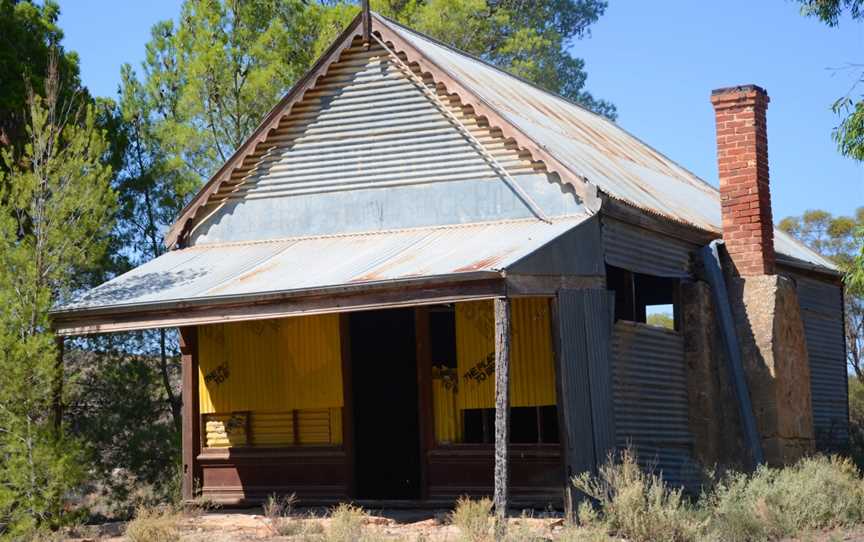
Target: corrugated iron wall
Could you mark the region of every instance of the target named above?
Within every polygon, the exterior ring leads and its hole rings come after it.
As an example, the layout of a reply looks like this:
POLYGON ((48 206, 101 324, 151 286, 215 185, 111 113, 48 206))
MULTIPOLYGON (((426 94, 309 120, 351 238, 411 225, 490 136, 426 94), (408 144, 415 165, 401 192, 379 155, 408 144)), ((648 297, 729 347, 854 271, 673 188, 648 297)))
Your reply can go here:
POLYGON ((602 462, 614 446, 615 430, 610 353, 611 332, 614 307, 614 294, 606 290, 596 289, 561 289, 557 294, 559 373, 560 406, 563 423, 560 433, 566 450, 566 465, 568 477, 594 469, 598 462, 602 462))
POLYGON ((199 327, 199 378, 200 410, 202 414, 220 414, 213 421, 232 413, 247 413, 251 445, 317 444, 341 442, 341 409, 343 402, 339 316, 332 314, 203 326, 199 327), (295 418, 299 424, 296 432, 293 425, 295 418))
MULTIPOLYGON (((232 182, 219 190, 217 198, 264 197, 348 188, 352 184, 368 187, 410 182, 411 177, 420 182, 429 182, 430 164, 440 164, 440 157, 446 154, 448 168, 439 171, 436 180, 493 177, 498 176, 408 76, 389 57, 387 52, 376 43, 367 49, 359 42, 347 50, 313 89, 306 92, 303 100, 292 108, 291 114, 268 139, 277 147, 269 151, 252 155, 232 174, 232 182), (426 137, 411 139, 405 136, 412 133, 426 137)), ((441 97, 456 117, 472 131, 503 166, 513 173, 534 173, 534 165, 506 146, 503 138, 493 136, 488 128, 481 126, 472 111, 463 109, 459 103, 442 92, 441 97)))
POLYGON ((196 243, 268 237, 273 229, 283 237, 337 233, 348 231, 467 222, 533 216, 464 133, 441 108, 455 116, 492 157, 542 205, 550 216, 580 209, 574 197, 563 197, 560 187, 551 182, 543 164, 535 161, 477 116, 454 95, 448 95, 427 78, 424 84, 440 98, 440 103, 425 94, 419 82, 405 74, 382 47, 376 44, 367 48, 358 40, 299 101, 255 153, 248 156, 203 208, 193 232, 196 243), (338 223, 334 231, 332 216, 348 209, 351 219, 338 223), (461 194, 463 201, 451 204, 454 194, 461 194), (382 195, 375 188, 389 188, 386 199, 382 195), (460 209, 461 218, 448 210, 456 207, 460 209), (447 183, 444 193, 432 188, 447 183), (293 218, 298 215, 304 218, 301 224, 293 218), (234 206, 242 201, 248 209, 234 206), (418 194, 422 184, 428 189, 418 194), (217 212, 221 204, 227 211, 217 212), (315 197, 327 193, 327 199, 315 197), (287 203, 283 196, 293 196, 287 203))
POLYGON ((604 216, 602 220, 602 235, 605 260, 607 264, 634 272, 663 277, 673 277, 686 278, 691 275, 691 252, 696 247, 670 237, 641 228, 635 227, 604 216))
POLYGON ((814 426, 817 448, 824 450, 834 450, 844 447, 848 441, 848 384, 842 302, 842 289, 836 285, 800 276, 795 276, 804 326, 811 373, 811 390, 814 426))
POLYGON ((631 446, 636 449, 640 462, 662 472, 664 478, 673 484, 696 488, 700 480, 701 471, 692 458, 692 436, 689 429, 689 416, 687 378, 684 355, 684 338, 679 332, 632 322, 619 321, 614 325, 613 340, 613 375, 616 445, 619 449, 631 446))

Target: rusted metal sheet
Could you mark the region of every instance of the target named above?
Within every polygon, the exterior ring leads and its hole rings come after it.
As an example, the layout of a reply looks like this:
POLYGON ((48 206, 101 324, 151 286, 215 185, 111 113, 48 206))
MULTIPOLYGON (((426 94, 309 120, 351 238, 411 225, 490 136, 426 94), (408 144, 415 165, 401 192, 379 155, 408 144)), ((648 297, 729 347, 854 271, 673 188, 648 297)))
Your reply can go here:
POLYGON ((635 272, 664 277, 686 278, 691 275, 691 253, 696 247, 664 235, 623 223, 614 219, 604 218, 602 222, 603 250, 606 263, 635 272))
POLYGON ((811 393, 814 427, 817 447, 825 451, 836 451, 843 448, 848 441, 849 422, 848 401, 848 379, 845 346, 842 290, 840 286, 800 276, 795 276, 805 332, 811 375, 811 393))
MULTIPOLYGON (((514 128, 554 163, 567 169, 568 177, 577 177, 597 187, 608 195, 648 212, 719 234, 721 230, 721 214, 718 190, 611 121, 561 97, 545 91, 469 55, 462 53, 379 15, 374 15, 376 21, 414 50, 416 59, 407 51, 409 59, 419 61, 422 67, 444 83, 448 80, 466 91, 460 96, 464 102, 490 110, 505 123, 514 128)), ((790 262, 806 262, 828 270, 837 270, 834 266, 807 248, 794 242, 779 230, 775 232, 778 251, 790 257, 790 262)))
POLYGON ((629 447, 635 449, 639 462, 661 472, 666 481, 693 489, 699 484, 701 471, 692 458, 692 436, 689 430, 689 414, 687 380, 684 356, 684 340, 680 333, 665 329, 632 322, 618 321, 615 325, 613 335, 614 412, 615 416, 616 444, 619 449, 629 447))
POLYGON ((289 239, 280 241, 207 245, 171 251, 86 293, 71 303, 54 311, 54 315, 97 308, 258 295, 266 293, 313 289, 336 285, 378 283, 410 278, 444 276, 482 272, 497 273, 583 222, 586 216, 556 220, 551 225, 534 219, 484 223, 450 227, 424 228, 362 234, 289 239))

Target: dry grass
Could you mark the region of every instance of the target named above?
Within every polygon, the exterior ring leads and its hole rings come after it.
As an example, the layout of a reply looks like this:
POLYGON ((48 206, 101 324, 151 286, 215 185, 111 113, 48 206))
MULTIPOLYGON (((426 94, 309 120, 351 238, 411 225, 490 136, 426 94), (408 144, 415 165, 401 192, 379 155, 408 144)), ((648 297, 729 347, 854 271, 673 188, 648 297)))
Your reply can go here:
POLYGON ((740 542, 777 540, 786 537, 806 537, 818 532, 859 527, 864 523, 864 481, 851 460, 821 456, 807 458, 792 466, 776 469, 763 467, 751 474, 731 473, 705 492, 697 501, 686 498, 680 489, 671 488, 658 476, 640 469, 631 451, 625 451, 620 457, 608 459, 595 476, 583 474, 573 479, 575 487, 593 499, 595 504, 583 502, 579 509, 578 522, 589 531, 574 530, 561 537, 574 540, 603 540, 602 536, 613 535, 634 542, 660 541, 683 542, 695 541, 740 542))
POLYGON ((280 497, 276 495, 270 495, 265 503, 262 507, 264 515, 267 519, 267 525, 273 534, 279 536, 292 536, 297 534, 302 531, 303 525, 302 520, 299 520, 293 516, 293 512, 296 501, 296 495, 292 494, 288 497, 280 497))
POLYGON ((812 531, 852 527, 864 523, 864 483, 858 470, 850 460, 834 457, 818 456, 804 459, 792 466, 780 469, 761 468, 751 475, 734 474, 727 477, 703 498, 702 504, 708 517, 706 538, 723 542, 772 540, 787 536, 796 536, 812 531))
POLYGON ((179 529, 180 515, 171 508, 155 508, 139 507, 136 512, 135 517, 126 527, 125 536, 131 542, 173 542, 180 539, 179 529))
POLYGON ((694 540, 698 537, 700 525, 697 511, 684 496, 681 488, 672 488, 665 484, 661 477, 651 472, 646 472, 637 464, 635 454, 630 450, 624 450, 618 458, 610 456, 605 464, 600 467, 596 476, 585 473, 573 478, 574 487, 596 501, 600 514, 595 514, 590 505, 584 504, 579 508, 579 522, 590 528, 605 526, 606 530, 634 542, 650 542, 659 541, 680 542, 694 540))
POLYGON ((473 500, 466 497, 460 497, 457 502, 454 510, 450 516, 451 523, 459 528, 462 539, 466 542, 485 542, 490 540, 491 535, 490 531, 491 525, 491 512, 493 504, 491 500, 487 498, 473 500))
POLYGON ((330 513, 330 524, 325 534, 327 542, 360 542, 364 540, 364 524, 366 515, 362 508, 349 504, 343 503, 332 509, 330 513))

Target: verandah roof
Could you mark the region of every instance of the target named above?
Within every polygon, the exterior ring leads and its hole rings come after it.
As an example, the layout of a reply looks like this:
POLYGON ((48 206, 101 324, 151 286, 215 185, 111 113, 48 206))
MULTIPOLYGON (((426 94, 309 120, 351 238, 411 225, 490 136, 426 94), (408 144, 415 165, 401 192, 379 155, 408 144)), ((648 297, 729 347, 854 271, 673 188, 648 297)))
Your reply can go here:
POLYGON ((550 223, 531 219, 365 233, 224 244, 208 244, 171 251, 100 286, 51 313, 59 333, 71 334, 97 331, 156 327, 152 319, 130 317, 119 327, 114 320, 115 314, 169 310, 182 312, 193 306, 231 302, 255 302, 266 296, 296 293, 319 293, 336 287, 410 283, 419 279, 436 282, 498 278, 510 267, 588 219, 588 215, 557 218, 550 223))

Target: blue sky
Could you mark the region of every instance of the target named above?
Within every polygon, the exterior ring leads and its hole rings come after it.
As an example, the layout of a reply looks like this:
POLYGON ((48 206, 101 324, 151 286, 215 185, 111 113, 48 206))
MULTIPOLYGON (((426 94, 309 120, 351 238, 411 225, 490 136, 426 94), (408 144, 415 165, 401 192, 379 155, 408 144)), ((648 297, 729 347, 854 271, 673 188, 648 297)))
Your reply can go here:
MULTIPOLYGON (((724 2, 669 0, 653 2, 612 0, 606 13, 594 27, 591 38, 574 43, 572 52, 586 61, 589 91, 618 105, 619 125, 716 186, 713 112, 708 97, 713 88, 753 82, 766 88, 771 98, 768 117, 773 207, 775 220, 813 208, 822 208, 838 214, 849 214, 864 203, 864 166, 838 155, 829 134, 838 121, 829 108, 835 99, 849 90, 854 72, 842 69, 847 63, 864 62, 864 24, 843 20, 838 28, 829 28, 815 20, 800 17, 796 3, 786 0, 728 0, 724 2)), ((150 27, 159 20, 178 16, 180 0, 121 1, 95 0, 60 0, 66 47, 80 53, 83 82, 97 95, 116 96, 121 63, 139 64, 143 58, 150 27)))

